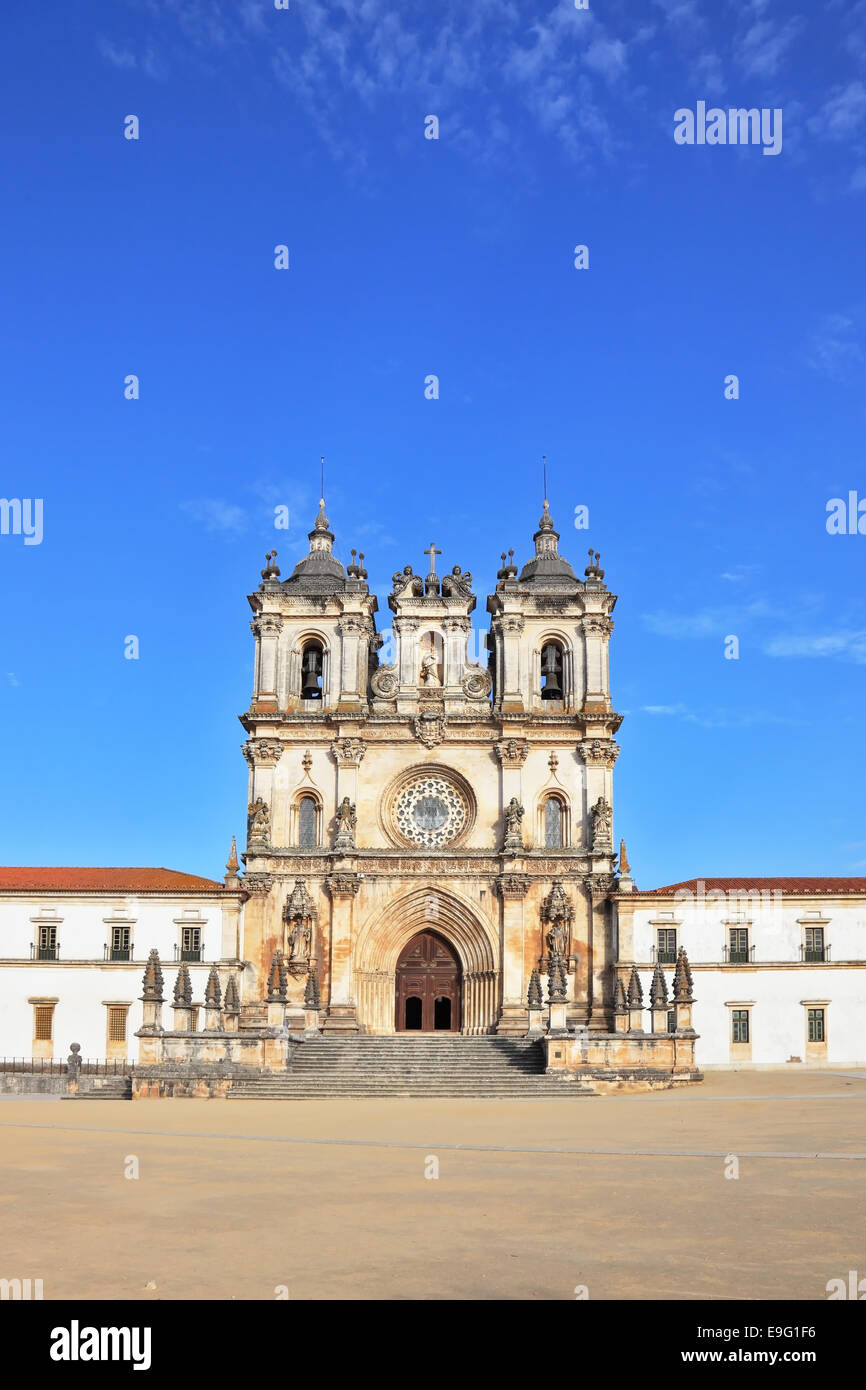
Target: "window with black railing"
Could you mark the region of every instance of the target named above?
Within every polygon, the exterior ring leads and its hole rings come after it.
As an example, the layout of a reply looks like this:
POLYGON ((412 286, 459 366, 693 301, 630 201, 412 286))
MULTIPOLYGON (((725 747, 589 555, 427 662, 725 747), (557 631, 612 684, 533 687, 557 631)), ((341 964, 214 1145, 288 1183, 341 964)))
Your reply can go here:
POLYGON ((754 947, 750 945, 748 928, 729 928, 729 940, 725 950, 725 957, 726 963, 735 964, 748 964, 753 958, 754 947))
POLYGON ((181 933, 180 957, 181 961, 200 961, 202 957, 202 933, 200 927, 183 927, 181 933))
POLYGON ((37 960, 56 960, 58 956, 59 944, 57 940, 57 926, 39 926, 35 954, 37 960))
POLYGON ((111 940, 108 947, 108 958, 113 961, 130 961, 132 958, 131 927, 112 927, 111 940))
POLYGON ((677 950, 676 929, 660 928, 657 932, 657 938, 655 954, 655 959, 658 964, 676 964, 677 950))
POLYGON ((804 934, 804 941, 801 947, 801 954, 804 961, 812 963, 822 962, 828 959, 829 948, 825 946, 824 930, 821 926, 813 928, 806 928, 804 934))

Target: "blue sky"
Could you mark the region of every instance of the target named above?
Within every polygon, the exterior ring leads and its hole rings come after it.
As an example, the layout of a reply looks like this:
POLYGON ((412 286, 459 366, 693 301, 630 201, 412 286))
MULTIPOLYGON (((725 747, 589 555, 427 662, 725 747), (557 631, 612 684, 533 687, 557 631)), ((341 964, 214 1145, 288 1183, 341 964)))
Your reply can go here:
POLYGON ((2 482, 3 497, 44 499, 43 543, 0 535, 3 742, 2 855, 6 863, 160 864, 216 876, 245 820, 246 768, 239 750, 253 672, 248 602, 267 549, 276 544, 283 573, 305 549, 326 454, 328 508, 341 558, 363 548, 385 625, 390 576, 431 542, 474 575, 480 625, 502 548, 527 559, 542 500, 539 456, 548 455, 550 508, 580 574, 591 541, 619 598, 610 657, 614 706, 624 712, 614 814, 640 887, 711 874, 857 874, 866 870, 864 535, 828 535, 826 503, 855 489, 865 499, 866 5, 624 3, 520 0, 292 0, 288 12, 254 1, 142 0, 69 6, 52 1, 5 14, 2 70, 2 482), (784 147, 676 145, 673 112, 698 105, 782 109, 784 147), (274 506, 290 507, 290 533, 273 530, 274 506), (589 506, 590 530, 573 529, 575 506, 589 506), (140 400, 123 399, 127 374, 140 377, 140 400), (123 659, 126 635, 139 636, 140 660, 123 659), (273 268, 277 244, 289 245, 290 270, 273 268), (139 116, 140 139, 123 138, 126 115, 139 116), (589 269, 573 268, 575 245, 589 246, 589 269), (440 377, 440 399, 425 400, 424 378, 440 377), (439 116, 439 140, 423 138, 427 115, 439 116), (739 400, 724 399, 727 375, 739 377, 739 400), (724 659, 729 634, 740 638, 739 660, 724 659))

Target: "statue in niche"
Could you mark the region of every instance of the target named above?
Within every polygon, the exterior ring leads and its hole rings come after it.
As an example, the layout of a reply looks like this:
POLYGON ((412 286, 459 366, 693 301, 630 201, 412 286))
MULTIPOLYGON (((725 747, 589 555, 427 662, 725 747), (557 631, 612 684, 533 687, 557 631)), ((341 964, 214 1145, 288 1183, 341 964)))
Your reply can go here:
POLYGON ((428 687, 438 687, 440 684, 438 673, 438 664, 434 654, 428 653, 422 657, 421 664, 421 680, 424 685, 428 687))
POLYGON ((350 849, 355 848, 355 838, 357 822, 357 818, 355 805, 345 795, 338 808, 336 818, 337 829, 334 844, 334 848, 350 849))
POLYGON ((593 821, 593 849, 611 848, 612 842, 612 809, 603 796, 600 796, 592 808, 591 813, 593 821))
POLYGON ((521 823, 525 812, 517 797, 513 796, 505 810, 506 830, 503 849, 524 849, 521 823))
POLYGON ((295 922, 290 935, 290 961, 295 962, 300 962, 305 964, 309 961, 311 937, 311 930, 308 918, 300 918, 295 922))
POLYGON ((249 840, 268 844, 270 839, 270 823, 268 806, 260 796, 248 808, 250 818, 249 825, 249 840))

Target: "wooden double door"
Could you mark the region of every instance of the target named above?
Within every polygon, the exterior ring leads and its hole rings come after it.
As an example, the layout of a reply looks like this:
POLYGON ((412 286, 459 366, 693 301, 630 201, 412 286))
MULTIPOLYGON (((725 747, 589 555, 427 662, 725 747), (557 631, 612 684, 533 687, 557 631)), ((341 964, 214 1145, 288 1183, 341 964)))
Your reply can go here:
POLYGON ((400 955, 396 969, 396 1012, 395 1023, 397 1031, 442 1032, 460 1032, 461 996, 460 968, 458 959, 448 943, 434 932, 425 930, 412 938, 400 955))

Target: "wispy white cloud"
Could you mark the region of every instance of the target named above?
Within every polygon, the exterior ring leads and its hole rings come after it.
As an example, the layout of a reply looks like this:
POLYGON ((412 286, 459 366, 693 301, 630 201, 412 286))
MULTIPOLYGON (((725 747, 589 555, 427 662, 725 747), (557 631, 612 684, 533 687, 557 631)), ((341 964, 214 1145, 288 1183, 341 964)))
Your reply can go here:
POLYGON ((208 531, 222 532, 238 534, 247 529, 248 523, 248 515, 242 507, 216 499, 198 499, 181 503, 181 509, 195 521, 201 524, 208 531))
POLYGON ((109 64, 119 69, 131 69, 137 67, 137 58, 130 48, 117 46, 107 39, 100 37, 97 42, 99 50, 102 55, 109 64))
POLYGON ((860 664, 866 664, 866 629, 849 629, 823 634, 778 636, 767 643, 764 648, 766 654, 772 657, 837 658, 860 664))
POLYGON ((11 686, 16 687, 20 687, 20 682, 17 676, 14 672, 9 672, 7 675, 7 683, 11 686))
POLYGON ((809 366, 822 375, 840 382, 848 380, 852 372, 864 362, 864 353, 860 346, 854 321, 845 314, 835 313, 825 316, 807 344, 806 359, 809 366))
POLYGON ((764 77, 775 75, 795 40, 805 27, 801 18, 793 17, 782 24, 763 17, 749 27, 735 45, 736 60, 747 74, 764 77))
POLYGON ((813 135, 834 140, 846 140, 856 133, 866 117, 866 84, 858 80, 835 87, 819 111, 806 122, 813 135))
POLYGON ((680 703, 670 705, 650 705, 641 707, 642 712, 655 716, 678 718, 685 722, 704 728, 713 729, 735 729, 766 725, 798 726, 802 721, 775 713, 758 709, 734 710, 719 708, 703 711, 695 711, 680 703))

